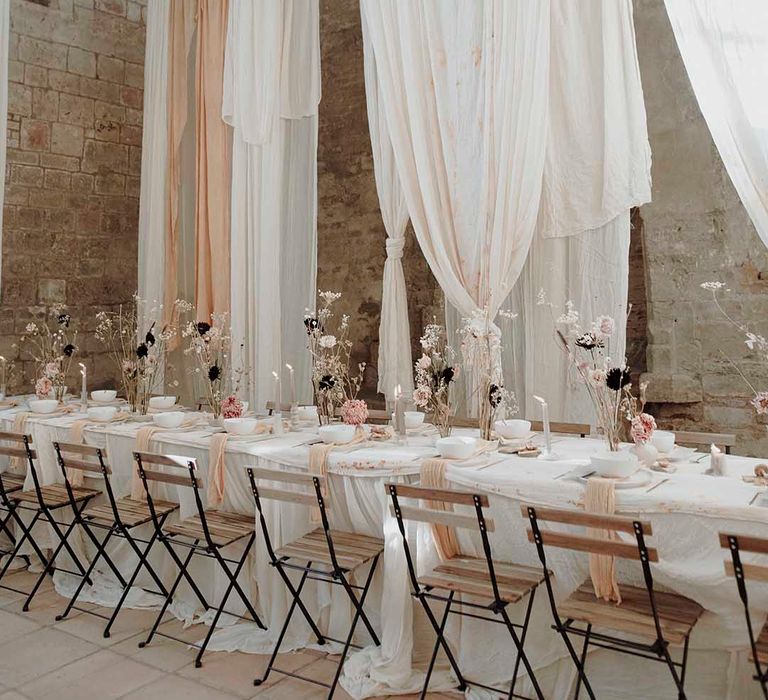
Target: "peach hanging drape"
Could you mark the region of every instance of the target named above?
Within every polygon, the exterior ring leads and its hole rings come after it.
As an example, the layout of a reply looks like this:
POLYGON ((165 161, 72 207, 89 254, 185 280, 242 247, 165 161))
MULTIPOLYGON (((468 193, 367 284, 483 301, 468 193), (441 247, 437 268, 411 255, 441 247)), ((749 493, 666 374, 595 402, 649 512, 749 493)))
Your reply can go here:
POLYGON ((208 319, 212 313, 230 312, 230 201, 231 179, 231 127, 224 122, 221 115, 224 63, 227 28, 228 0, 199 0, 197 41, 196 82, 196 232, 195 301, 198 319, 208 319))
POLYGON ((187 89, 187 64, 197 13, 197 2, 193 0, 170 0, 168 54, 168 150, 167 195, 168 200, 165 254, 165 283, 164 298, 166 322, 170 322, 173 305, 178 293, 178 263, 179 221, 181 174, 181 145, 188 112, 187 89))

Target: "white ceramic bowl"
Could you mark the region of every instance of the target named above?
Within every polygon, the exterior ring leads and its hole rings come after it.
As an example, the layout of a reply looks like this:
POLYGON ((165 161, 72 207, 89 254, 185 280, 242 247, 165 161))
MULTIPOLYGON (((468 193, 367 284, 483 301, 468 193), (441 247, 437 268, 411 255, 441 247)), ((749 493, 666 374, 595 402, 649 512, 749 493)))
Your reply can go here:
POLYGON ((651 436, 651 443, 659 452, 667 455, 671 453, 675 445, 675 432, 659 430, 654 430, 651 436))
POLYGON ((59 407, 59 402, 54 399, 29 399, 28 404, 31 411, 38 414, 49 414, 54 412, 59 407))
POLYGON ((89 419, 100 422, 108 422, 114 418, 118 410, 116 406, 99 406, 95 407, 91 407, 87 409, 87 415, 89 419))
POLYGON ((176 404, 177 398, 176 396, 154 396, 149 398, 149 407, 153 409, 167 409, 171 408, 176 404))
POLYGON ((318 421, 318 415, 317 406, 311 405, 313 406, 299 406, 297 416, 299 420, 308 421, 318 421))
POLYGON ((185 418, 185 413, 178 411, 171 412, 153 414, 152 419, 155 425, 164 428, 176 428, 181 426, 185 418))
POLYGON ((349 442, 354 438, 356 426, 344 424, 333 424, 329 425, 324 425, 319 427, 319 434, 324 443, 333 443, 344 444, 349 442))
POLYGON ((253 418, 241 418, 227 418, 223 421, 226 432, 237 435, 244 435, 253 433, 258 423, 257 419, 253 418))
POLYGON ((418 411, 404 411, 405 419, 405 424, 407 429, 415 429, 420 427, 424 423, 425 417, 425 413, 418 411))
POLYGON ((614 452, 612 451, 605 451, 594 454, 590 456, 591 464, 599 476, 614 478, 625 478, 630 476, 636 472, 640 465, 637 455, 625 449, 614 452))
POLYGON ((115 401, 117 394, 117 390, 97 390, 91 392, 91 396, 92 400, 102 403, 107 403, 115 401))
POLYGON ((477 441, 475 437, 451 436, 450 437, 440 438, 436 440, 436 448, 442 458, 451 459, 465 459, 471 456, 475 450, 477 441))
POLYGON ((520 419, 508 419, 506 420, 500 420, 496 421, 494 426, 497 434, 506 439, 518 439, 527 437, 531 429, 531 421, 520 419))

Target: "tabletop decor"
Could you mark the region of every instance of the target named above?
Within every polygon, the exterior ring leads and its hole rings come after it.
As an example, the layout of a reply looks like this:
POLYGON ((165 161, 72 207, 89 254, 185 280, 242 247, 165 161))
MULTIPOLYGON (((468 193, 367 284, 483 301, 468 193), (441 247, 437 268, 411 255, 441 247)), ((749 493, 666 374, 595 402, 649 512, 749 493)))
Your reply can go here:
POLYGON ((38 365, 38 373, 35 385, 35 392, 40 399, 52 393, 55 399, 62 402, 67 389, 66 383, 73 358, 77 351, 76 341, 77 331, 71 329, 71 317, 64 305, 55 305, 41 309, 25 327, 25 332, 20 339, 20 346, 38 365))
POLYGON ((642 463, 649 467, 653 466, 656 462, 658 457, 658 450, 651 442, 653 434, 657 427, 654 417, 644 411, 646 400, 647 382, 641 382, 637 398, 627 391, 622 402, 621 408, 626 419, 629 423, 629 435, 635 446, 631 449, 642 463))
POLYGON ((340 412, 343 422, 350 425, 363 425, 368 418, 369 414, 368 408, 366 402, 360 399, 346 399, 340 408, 340 412))
POLYGON ((345 314, 336 320, 333 306, 341 297, 341 293, 330 291, 318 291, 320 305, 315 315, 306 314, 304 320, 312 362, 312 381, 321 424, 328 424, 333 420, 335 409, 346 401, 356 399, 361 385, 366 363, 358 363, 358 374, 354 376, 350 373, 350 357, 353 343, 349 340, 349 316, 345 314))
MULTIPOLYGON (((754 333, 744 324, 739 322, 731 317, 722 306, 718 297, 718 292, 725 287, 724 283, 717 281, 703 282, 700 287, 711 292, 713 300, 718 310, 724 318, 741 332, 744 336, 744 342, 750 351, 757 350, 762 363, 768 363, 768 340, 762 335, 754 333)), ((730 363, 753 394, 750 403, 757 415, 768 415, 768 390, 759 390, 752 384, 734 361, 723 353, 726 360, 730 363)))
MULTIPOLYGON (((97 324, 94 335, 105 347, 119 373, 123 391, 132 413, 142 415, 147 413, 151 394, 162 388, 166 370, 171 370, 165 361, 169 343, 178 333, 173 325, 161 325, 164 314, 163 305, 150 306, 146 300, 134 295, 132 304, 120 305, 116 311, 101 311, 96 314, 97 324)), ((180 313, 191 311, 192 305, 183 300, 175 300, 172 317, 177 318, 180 313)))
POLYGON ((453 409, 451 402, 451 385, 458 373, 454 363, 456 356, 453 348, 447 343, 445 329, 442 325, 435 323, 427 325, 420 340, 422 355, 415 363, 415 388, 413 394, 413 399, 417 407, 424 409, 432 415, 432 421, 442 437, 450 435, 452 425, 453 409))

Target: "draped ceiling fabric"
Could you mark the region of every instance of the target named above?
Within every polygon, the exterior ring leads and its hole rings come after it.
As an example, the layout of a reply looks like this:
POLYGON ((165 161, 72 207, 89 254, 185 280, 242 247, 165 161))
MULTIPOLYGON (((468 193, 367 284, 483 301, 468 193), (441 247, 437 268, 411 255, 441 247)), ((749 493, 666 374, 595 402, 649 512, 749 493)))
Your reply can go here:
POLYGON ((667 12, 698 103, 726 169, 763 243, 768 245, 768 100, 765 95, 768 84, 768 4, 763 0, 665 0, 667 12))
POLYGON ((223 120, 221 114, 225 45, 227 33, 227 0, 199 0, 196 65, 196 197, 195 238, 196 242, 195 273, 195 303, 198 319, 209 319, 213 313, 221 314, 230 312, 230 189, 231 167, 231 129, 223 120))
POLYGON ((383 276, 381 316, 379 331, 378 374, 378 390, 389 400, 393 400, 394 388, 399 385, 407 397, 413 392, 413 372, 406 286, 402 263, 406 229, 409 217, 405 197, 397 173, 394 155, 387 128, 383 105, 379 98, 375 58, 367 33, 366 19, 363 12, 362 27, 364 39, 364 67, 368 121, 371 140, 375 177, 382 218, 387 236, 386 243, 386 257, 383 276))
POLYGON ((231 259, 232 341, 242 343, 243 363, 251 368, 251 402, 259 407, 272 397, 272 372, 281 369, 287 361, 295 368, 298 400, 311 400, 310 364, 302 320, 306 309, 314 307, 316 271, 316 206, 317 112, 320 95, 319 0, 230 0, 224 79, 222 116, 234 129, 232 152, 231 259))
MULTIPOLYGON (((6 134, 7 128, 8 94, 8 60, 10 13, 10 0, 0 0, 0 134, 6 134)), ((2 266, 2 243, 4 188, 4 181, 0 186, 0 270, 2 266)), ((0 173, 5 173, 6 159, 6 139, 2 138, 0 142, 0 173)))
MULTIPOLYGON (((524 318, 533 318, 537 288, 509 294, 525 265, 532 242, 537 241, 522 284, 541 284, 556 305, 571 297, 589 320, 589 309, 618 316, 620 327, 625 305, 630 207, 650 200, 650 154, 636 53, 630 0, 573 3, 566 0, 533 3, 499 0, 471 3, 437 0, 406 4, 391 0, 360 0, 370 46, 376 62, 377 80, 399 176, 419 243, 454 312, 447 313, 451 338, 460 318, 486 306, 493 318, 498 310, 513 305, 522 318, 500 323, 505 349, 504 364, 525 412, 525 397, 537 389, 529 383, 547 371, 567 385, 566 364, 551 335, 538 344, 528 342, 535 334, 524 318), (567 261, 571 274, 553 266, 553 260, 567 261), (568 240, 571 236, 584 236, 581 246, 568 240), (586 284, 601 277, 606 284, 586 284)), ((566 412, 566 396, 548 396, 554 417, 566 412)), ((583 421, 582 405, 573 408, 583 421)), ((615 355, 624 356, 623 340, 615 355)))

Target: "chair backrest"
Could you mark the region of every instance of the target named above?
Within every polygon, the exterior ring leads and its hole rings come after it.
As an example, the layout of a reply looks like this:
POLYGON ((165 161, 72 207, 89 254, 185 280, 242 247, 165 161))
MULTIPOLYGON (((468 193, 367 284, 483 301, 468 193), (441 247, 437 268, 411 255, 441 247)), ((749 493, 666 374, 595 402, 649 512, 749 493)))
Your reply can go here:
POLYGON ((29 460, 33 460, 37 458, 37 452, 31 447, 33 440, 32 436, 24 433, 7 431, 0 431, 0 443, 11 443, 10 445, 0 444, 0 455, 21 458, 29 460))
MULTIPOLYGON (((399 484, 386 484, 387 492, 397 498, 408 498, 454 505, 478 506, 482 509, 490 506, 486 495, 463 491, 432 488, 399 484)), ((444 525, 450 527, 477 530, 479 526, 476 515, 454 513, 448 510, 436 510, 421 506, 411 506, 400 504, 398 499, 397 506, 394 501, 390 506, 390 514, 399 519, 444 525)), ((486 531, 491 532, 495 531, 495 522, 491 519, 483 518, 486 531)))
MULTIPOLYGON (((587 511, 540 507, 522 503, 521 508, 523 516, 529 518, 531 525, 527 530, 528 540, 540 546, 546 545, 553 547, 636 560, 643 562, 658 562, 658 553, 655 548, 645 546, 644 537, 652 534, 651 523, 621 516, 597 514, 587 511), (538 522, 554 522, 579 526, 592 529, 622 532, 634 534, 638 543, 633 543, 574 533, 543 530, 538 527, 538 522)), ((540 555, 544 550, 540 547, 540 555)))
POLYGON ((764 538, 726 533, 719 533, 720 547, 731 550, 732 560, 724 562, 726 574, 741 579, 750 579, 762 582, 768 582, 768 565, 756 564, 745 564, 741 562, 740 553, 745 552, 768 554, 768 539, 764 538))
MULTIPOLYGON (((191 487, 196 491, 202 487, 202 483, 196 475, 196 461, 191 458, 144 452, 134 452, 133 456, 137 464, 139 474, 146 488, 146 481, 159 482, 179 486, 191 487), (176 472, 168 472, 152 467, 167 467, 187 471, 186 475, 176 472)), ((149 489, 147 488, 147 495, 149 496, 149 489)))
POLYGON ((710 446, 712 443, 726 453, 730 453, 732 448, 736 443, 736 435, 725 433, 714 433, 683 431, 674 431, 676 443, 683 445, 698 447, 699 446, 710 446))
MULTIPOLYGON (((574 435, 578 435, 581 437, 587 437, 591 432, 591 425, 587 423, 574 423, 550 421, 550 431, 554 433, 574 435)), ((543 421, 537 420, 531 420, 531 430, 538 432, 543 432, 544 428, 543 421)))
MULTIPOLYGON (((271 415, 275 412, 275 402, 270 400, 266 402, 265 408, 268 414, 271 415)), ((291 410, 291 403, 282 402, 280 405, 280 411, 284 413, 289 413, 291 410)))
POLYGON ((53 445, 56 452, 58 461, 73 508, 75 503, 68 471, 73 470, 102 475, 104 482, 104 489, 116 519, 119 523, 119 516, 109 478, 112 472, 108 462, 106 450, 95 446, 89 445, 54 441, 53 445))

